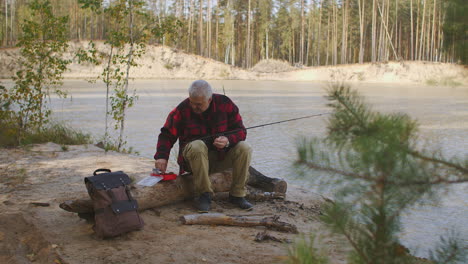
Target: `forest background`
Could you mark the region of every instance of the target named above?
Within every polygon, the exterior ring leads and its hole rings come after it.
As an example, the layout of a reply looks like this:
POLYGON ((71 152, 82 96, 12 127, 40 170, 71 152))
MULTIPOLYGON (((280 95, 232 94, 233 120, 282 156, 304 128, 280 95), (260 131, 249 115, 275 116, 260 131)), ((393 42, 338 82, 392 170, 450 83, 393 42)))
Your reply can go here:
MULTIPOLYGON (((278 59, 287 61, 296 67, 390 61, 391 60, 421 60, 439 62, 468 63, 468 23, 467 19, 468 5, 465 0, 235 0, 145 0, 146 4, 139 11, 150 15, 163 26, 178 24, 177 30, 160 36, 155 35, 149 39, 148 44, 161 44, 244 68, 250 68, 262 59, 278 59)), ((68 0, 51 0, 55 16, 69 16, 68 33, 70 40, 108 40, 112 21, 105 12, 96 12, 89 8, 82 8, 85 2, 94 4, 94 9, 102 10, 117 0, 98 1, 68 0)), ((21 24, 24 19, 31 19, 27 5, 30 0, 2 0, 0 16, 0 42, 3 48, 16 46, 21 33, 21 24)), ((133 21, 143 27, 147 21, 133 21)))

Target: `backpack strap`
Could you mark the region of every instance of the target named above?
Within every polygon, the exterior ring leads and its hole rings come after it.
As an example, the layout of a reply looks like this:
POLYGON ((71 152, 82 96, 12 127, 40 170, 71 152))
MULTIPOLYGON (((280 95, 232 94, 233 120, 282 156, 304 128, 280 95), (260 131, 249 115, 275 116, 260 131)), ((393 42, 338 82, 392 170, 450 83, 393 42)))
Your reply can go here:
POLYGON ((97 172, 111 172, 111 170, 109 169, 100 168, 100 169, 95 170, 93 173, 94 176, 98 175, 97 174, 97 172))

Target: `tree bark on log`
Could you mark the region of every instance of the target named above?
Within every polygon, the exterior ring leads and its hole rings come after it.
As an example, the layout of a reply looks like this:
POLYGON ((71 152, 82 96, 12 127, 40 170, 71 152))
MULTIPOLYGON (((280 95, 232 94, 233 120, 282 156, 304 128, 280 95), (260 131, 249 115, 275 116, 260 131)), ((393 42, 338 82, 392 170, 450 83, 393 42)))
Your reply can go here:
POLYGON ((284 222, 278 220, 279 216, 268 217, 244 216, 229 216, 219 213, 208 213, 206 214, 200 214, 186 215, 181 217, 180 219, 183 224, 190 225, 218 225, 241 226, 246 227, 259 226, 263 226, 280 231, 292 233, 298 233, 297 226, 284 222))
MULTIPOLYGON (((172 181, 162 181, 151 187, 133 186, 131 191, 134 198, 138 201, 139 211, 171 204, 194 197, 192 175, 178 176, 177 179, 172 181)), ((287 183, 281 179, 267 177, 251 167, 249 168, 250 174, 248 185, 252 186, 268 192, 275 192, 274 196, 278 197, 281 194, 285 194, 287 189, 287 183)), ((83 199, 77 199, 65 201, 60 204, 60 208, 67 211, 82 214, 93 213, 93 207, 92 200, 87 198, 83 199)), ((210 174, 210 178, 213 189, 215 193, 229 191, 232 180, 232 171, 229 170, 210 174)))

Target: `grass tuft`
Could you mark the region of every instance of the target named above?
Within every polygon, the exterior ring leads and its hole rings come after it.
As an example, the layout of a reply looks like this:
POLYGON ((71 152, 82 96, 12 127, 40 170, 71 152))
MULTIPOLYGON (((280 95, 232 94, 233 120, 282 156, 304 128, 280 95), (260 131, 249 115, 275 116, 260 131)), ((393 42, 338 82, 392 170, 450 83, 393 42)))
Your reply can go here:
POLYGON ((62 145, 62 149, 65 151, 69 148, 65 145, 74 145, 87 144, 91 143, 91 137, 90 135, 74 129, 63 123, 55 122, 48 123, 41 128, 26 131, 22 139, 18 141, 19 127, 14 117, 10 117, 4 116, 5 118, 0 119, 0 147, 14 147, 22 145, 34 144, 52 142, 62 145))
POLYGON ((315 236, 313 234, 309 234, 311 235, 307 238, 303 236, 295 242, 292 246, 288 248, 288 258, 285 262, 288 264, 301 264, 305 263, 318 264, 328 264, 329 260, 326 256, 322 251, 317 249, 314 245, 315 240, 315 236))

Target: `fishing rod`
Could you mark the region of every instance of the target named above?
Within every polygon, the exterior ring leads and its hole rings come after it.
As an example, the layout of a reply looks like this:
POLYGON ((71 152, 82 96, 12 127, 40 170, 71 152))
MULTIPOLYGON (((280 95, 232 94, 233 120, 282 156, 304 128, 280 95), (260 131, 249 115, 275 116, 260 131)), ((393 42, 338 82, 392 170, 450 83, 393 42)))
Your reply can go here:
POLYGON ((331 113, 321 113, 319 114, 310 115, 296 118, 295 118, 284 120, 268 123, 254 126, 246 128, 241 128, 229 131, 217 133, 217 134, 207 136, 196 139, 194 140, 200 140, 204 141, 211 138, 216 137, 228 135, 236 133, 242 130, 246 130, 273 125, 303 119, 321 116, 326 115, 331 113))

